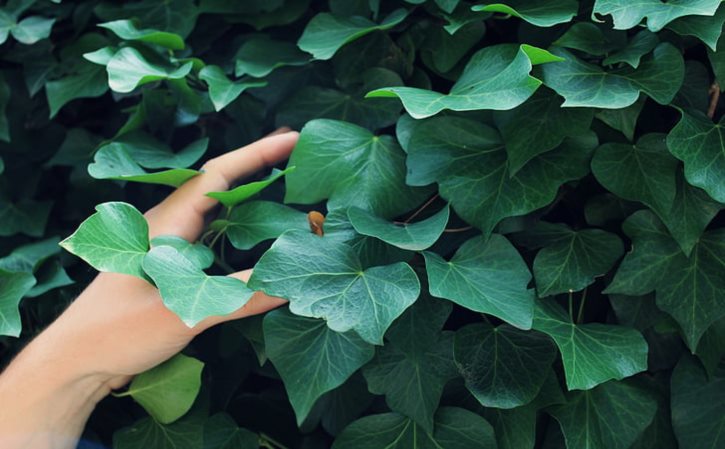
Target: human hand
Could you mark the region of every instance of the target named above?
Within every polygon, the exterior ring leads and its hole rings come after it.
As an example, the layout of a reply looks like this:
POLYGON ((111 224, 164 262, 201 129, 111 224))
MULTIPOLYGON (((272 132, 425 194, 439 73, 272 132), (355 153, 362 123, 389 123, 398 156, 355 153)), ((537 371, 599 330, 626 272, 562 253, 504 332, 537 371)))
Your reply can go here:
MULTIPOLYGON (((156 366, 180 351, 200 332, 220 322, 262 313, 283 304, 284 300, 256 292, 246 305, 230 315, 208 318, 192 328, 187 327, 176 315, 165 307, 156 288, 144 280, 125 274, 101 273, 56 321, 29 345, 0 377, 0 403, 21 405, 4 408, 6 412, 12 410, 14 416, 4 416, 0 409, 0 443, 5 432, 39 434, 37 427, 44 423, 50 434, 61 433, 69 443, 62 445, 35 444, 16 447, 72 447, 95 403, 114 389, 124 385, 135 375, 156 366), (65 416, 57 425, 48 425, 58 420, 56 415, 65 416), (24 403, 28 413, 22 413, 24 403)), ((204 173, 190 180, 145 214, 151 238, 161 235, 175 235, 190 241, 196 241, 203 230, 206 216, 218 202, 204 194, 209 192, 226 190, 237 180, 287 158, 299 137, 296 132, 278 132, 259 141, 211 160, 204 165, 204 173)), ((245 281, 250 277, 251 269, 229 275, 245 281)), ((1 447, 15 447, 2 443, 1 447)))

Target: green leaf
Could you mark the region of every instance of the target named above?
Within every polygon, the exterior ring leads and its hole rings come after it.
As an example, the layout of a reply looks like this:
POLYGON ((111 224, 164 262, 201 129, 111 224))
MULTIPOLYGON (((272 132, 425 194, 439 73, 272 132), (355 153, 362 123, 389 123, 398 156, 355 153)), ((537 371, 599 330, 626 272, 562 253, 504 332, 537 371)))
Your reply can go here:
POLYGON ((647 369, 647 356, 648 346, 641 334, 633 329, 621 326, 595 323, 587 324, 573 324, 561 307, 551 300, 537 302, 533 328, 550 336, 555 342, 561 353, 568 390, 587 390, 612 379, 620 380, 647 369))
POLYGON ((343 431, 334 442, 332 449, 435 449, 439 448, 462 449, 496 449, 496 443, 493 430, 490 424, 478 415, 464 409, 451 407, 442 407, 436 414, 433 432, 427 432, 408 418, 395 413, 389 413, 366 416, 354 422, 343 431))
POLYGON ((199 78, 205 81, 209 87, 209 94, 216 111, 219 111, 224 108, 239 97, 246 89, 258 87, 263 87, 267 85, 267 81, 231 81, 219 66, 210 65, 203 68, 199 73, 199 78))
POLYGON ((565 59, 565 61, 557 64, 548 64, 543 67, 544 83, 565 98, 564 107, 595 107, 607 109, 615 109, 624 108, 635 103, 642 91, 658 103, 665 105, 670 103, 682 84, 684 78, 685 68, 681 53, 669 43, 661 43, 655 49, 653 53, 645 58, 637 69, 627 68, 607 72, 597 65, 582 61, 566 50, 554 47, 551 52, 565 59))
POLYGON ((369 92, 366 97, 399 97, 408 113, 416 119, 430 117, 446 109, 457 111, 464 111, 488 109, 499 110, 513 109, 528 99, 541 86, 541 81, 530 75, 533 65, 562 61, 562 59, 544 50, 527 45, 502 44, 483 48, 472 56, 461 75, 448 94, 443 94, 428 90, 411 87, 388 87, 369 92))
POLYGON ((687 16, 674 20, 667 25, 667 28, 683 36, 693 36, 698 38, 710 48, 713 52, 717 50, 718 41, 721 35, 723 26, 725 23, 725 8, 718 7, 718 9, 714 16, 687 16))
POLYGON ((672 415, 672 422, 680 448, 685 449, 705 448, 714 449, 721 447, 725 440, 725 434, 721 431, 725 425, 725 379, 721 376, 708 379, 705 371, 692 356, 685 355, 676 366, 672 374, 671 383, 672 395, 671 399, 672 415))
POLYGON ((119 202, 109 202, 97 205, 95 213, 83 222, 73 234, 61 242, 60 246, 69 252, 79 257, 99 271, 129 274, 146 279, 141 263, 149 248, 148 224, 142 214, 130 204, 119 202))
POLYGON ((201 373, 205 364, 198 360, 182 354, 178 354, 172 358, 157 366, 136 376, 131 383, 127 391, 114 395, 118 397, 131 396, 137 402, 157 421, 162 424, 168 424, 175 421, 188 412, 195 400, 201 387, 201 373))
POLYGON ((286 66, 300 66, 309 63, 309 57, 298 49, 296 45, 287 41, 281 41, 275 40, 265 35, 252 37, 248 40, 240 47, 235 56, 235 75, 238 77, 245 75, 260 78, 267 76, 273 71, 278 68, 286 66))
POLYGON ((354 206, 370 210, 385 218, 392 217, 409 209, 427 191, 410 187, 405 184, 404 153, 392 136, 375 136, 367 130, 352 124, 333 120, 320 119, 309 122, 302 130, 297 144, 291 156, 288 166, 297 166, 296 170, 286 175, 286 203, 314 204, 329 197, 329 209, 354 206))
POLYGON ((158 422, 151 417, 144 418, 129 426, 115 432, 113 436, 113 449, 141 449, 145 448, 164 449, 197 449, 201 447, 203 442, 203 420, 196 416, 190 415, 170 425, 165 425, 158 422))
POLYGON ((123 40, 140 41, 158 45, 173 50, 182 50, 186 47, 183 39, 179 34, 151 29, 140 29, 137 21, 131 20, 117 20, 109 22, 101 23, 97 26, 110 30, 123 40))
POLYGON ((725 202, 725 185, 722 181, 725 177, 725 146, 721 129, 725 120, 724 118, 716 125, 703 114, 697 112, 689 113, 683 111, 681 119, 667 136, 667 146, 672 154, 685 164, 685 175, 689 183, 703 189, 714 199, 722 203, 725 202))
POLYGON ((208 419, 204 425, 203 433, 204 449, 259 449, 259 439, 258 435, 246 429, 238 427, 238 426, 232 417, 224 413, 217 413, 208 419))
POLYGON ((623 229, 633 242, 633 250, 626 255, 615 276, 605 292, 632 295, 642 295, 655 290, 657 306, 672 316, 680 324, 686 344, 694 351, 703 333, 716 321, 725 315, 725 301, 720 293, 725 286, 725 280, 721 274, 725 268, 725 228, 708 231, 702 235, 689 256, 685 256, 659 220, 649 211, 639 211, 625 221, 623 229))
POLYGON ((0 268, 0 335, 6 335, 15 337, 19 337, 21 332, 22 326, 21 319, 18 307, 21 300, 31 289, 35 285, 36 281, 33 275, 29 273, 15 272, 11 272, 0 268))
POLYGON ((222 276, 208 276, 196 265, 172 246, 155 246, 143 258, 143 270, 152 278, 159 290, 164 304, 182 320, 188 327, 192 327, 210 316, 221 316, 230 314, 243 306, 252 296, 253 292, 240 280, 232 277, 222 276))
POLYGON ((567 396, 567 404, 555 407, 548 412, 559 422, 568 447, 574 448, 585 447, 593 449, 628 449, 652 421, 657 408, 657 403, 647 391, 625 382, 609 382, 591 390, 571 393, 567 396))
POLYGON ((183 256, 200 269, 205 269, 210 267, 214 261, 214 254, 210 249, 201 243, 191 243, 180 237, 171 235, 163 235, 152 238, 150 243, 151 247, 162 246, 169 246, 174 248, 183 256))
POLYGON ((425 185, 438 182, 441 196, 448 201, 459 216, 482 231, 485 236, 489 235, 503 218, 527 214, 552 202, 560 186, 565 182, 579 178, 587 174, 589 170, 589 155, 596 146, 596 140, 593 133, 567 140, 558 148, 536 157, 530 161, 515 175, 511 176, 503 142, 495 130, 473 120, 454 117, 439 117, 427 121, 424 126, 416 127, 408 146, 407 166, 408 170, 406 182, 410 185, 425 185))
POLYGON ((296 210, 278 203, 265 201, 253 201, 241 205, 233 209, 229 217, 225 220, 217 220, 211 224, 211 228, 225 232, 234 247, 241 250, 247 250, 252 248, 262 241, 277 238, 286 231, 294 229, 303 230, 309 229, 308 221, 305 213, 296 210))
POLYGON ((453 34, 450 33, 442 27, 433 29, 423 45, 421 49, 424 63, 439 72, 444 73, 451 71, 458 63, 481 39, 484 35, 486 30, 484 23, 479 21, 469 23, 463 26, 453 34))
POLYGON ((495 12, 509 15, 520 18, 535 26, 542 27, 549 27, 561 23, 565 23, 571 21, 576 14, 579 6, 577 2, 573 0, 509 0, 501 3, 477 5, 472 8, 475 11, 495 12))
POLYGON ((124 47, 114 54, 106 67, 108 74, 108 82, 111 89, 116 92, 123 93, 131 92, 136 88, 142 85, 161 80, 171 80, 182 79, 188 75, 192 69, 194 63, 188 62, 179 67, 169 67, 148 61, 139 51, 132 47, 124 47))
POLYGON ((615 29, 629 29, 638 25, 646 18, 646 24, 649 30, 653 32, 659 31, 670 22, 680 17, 696 15, 710 16, 714 15, 720 3, 720 0, 670 0, 666 2, 659 0, 641 0, 634 4, 627 0, 596 0, 592 13, 592 19, 596 21, 596 14, 603 15, 611 15, 615 29))
POLYGON ((622 47, 626 44, 626 36, 620 32, 614 32, 601 25, 588 22, 578 22, 571 25, 562 36, 552 43, 554 45, 566 48, 578 50, 597 56, 605 56, 610 52, 622 47))
POLYGON ((46 260, 59 253, 61 249, 58 237, 53 237, 39 241, 36 241, 16 248, 7 256, 0 258, 0 269, 13 272, 25 272, 32 273, 38 269, 46 260))
POLYGON ((47 99, 50 109, 50 119, 56 116, 60 109, 72 100, 84 98, 95 98, 104 95, 109 89, 106 74, 102 67, 90 64, 85 64, 80 66, 77 72, 56 80, 47 82, 45 85, 47 99))
POLYGON ((11 236, 20 233, 34 237, 42 237, 53 203, 51 202, 38 202, 31 200, 22 200, 14 204, 3 199, 0 199, 0 236, 11 236))
POLYGON ((273 169, 271 175, 262 180, 250 183, 239 186, 231 190, 222 192, 209 192, 206 195, 217 200, 225 206, 229 207, 233 207, 247 200, 260 192, 277 180, 283 176, 293 171, 296 167, 290 166, 284 170, 273 169))
POLYGON ((410 266, 401 262, 389 265, 363 269, 358 257, 349 245, 318 237, 310 232, 288 231, 279 238, 257 263, 249 282, 250 288, 290 300, 290 310, 298 315, 325 319, 329 328, 339 333, 354 330, 365 341, 375 344, 381 344, 386 330, 395 319, 419 297, 420 285, 417 277, 410 266))
POLYGON ((510 111, 501 111, 494 114, 498 126, 506 146, 510 176, 514 175, 528 162, 538 155, 554 149, 563 143, 565 138, 580 135, 589 131, 593 117, 593 110, 575 110, 561 107, 562 102, 560 98, 548 89, 541 89, 530 99, 520 106, 510 111), (520 132, 525 128, 527 132, 520 132))
POLYGON ((162 2, 150 2, 142 1, 118 3, 106 1, 95 7, 93 11, 101 20, 108 21, 133 17, 137 18, 144 27, 177 33, 183 37, 187 36, 193 29, 200 11, 193 0, 169 0, 162 2))
POLYGON ((27 45, 34 44, 40 40, 48 38, 50 35, 52 27, 56 20, 39 16, 29 16, 20 21, 11 28, 10 32, 15 39, 19 42, 27 45))
POLYGON ((649 53, 656 48, 659 43, 657 35, 647 30, 642 30, 632 38, 626 46, 622 49, 612 53, 603 60, 601 64, 608 65, 614 65, 622 62, 626 63, 635 69, 639 67, 640 61, 643 56, 649 53))
POLYGON ((437 254, 430 252, 424 252, 431 296, 448 299, 468 309, 492 315, 522 329, 530 329, 532 325, 534 301, 534 291, 527 288, 531 275, 525 263, 517 251, 504 237, 494 234, 486 241, 480 237, 474 237, 462 245, 450 261, 445 260, 437 254))
POLYGON ((276 310, 267 314, 264 320, 264 335, 268 356, 284 381, 288 396, 297 417, 298 424, 302 423, 319 397, 343 384, 350 376, 374 356, 374 347, 364 341, 354 332, 339 333, 332 330, 323 320, 307 318, 294 315, 285 310, 276 310))
POLYGON ((360 16, 340 17, 327 13, 318 14, 310 20, 298 42, 299 48, 313 55, 315 59, 324 60, 330 59, 342 46, 375 31, 390 29, 403 21, 409 12, 401 8, 392 12, 379 24, 360 16))
POLYGON ((433 431, 435 413, 438 408, 445 384, 457 375, 453 359, 453 332, 440 332, 452 309, 450 303, 431 298, 425 297, 420 299, 397 320, 386 335, 387 343, 377 351, 376 357, 362 370, 371 393, 385 395, 388 406, 393 410, 410 418, 419 426, 429 432, 433 431))
POLYGON ((495 327, 487 323, 478 323, 465 326, 456 332, 455 343, 455 360, 470 392, 484 407, 511 409, 530 403, 539 393, 546 378, 541 374, 548 371, 555 358, 557 352, 550 340, 541 334, 534 332, 523 332, 507 325, 495 327))
POLYGON ((624 248, 621 240, 617 235, 597 229, 572 230, 566 225, 541 222, 532 230, 530 238, 535 238, 544 247, 537 253, 533 266, 538 296, 543 297, 563 293, 580 291, 593 283, 596 277, 606 274, 624 253, 624 248))
POLYGON ((449 218, 449 207, 447 206, 425 220, 414 223, 394 224, 380 218, 362 209, 353 207, 347 210, 347 214, 352 225, 359 234, 375 237, 389 244, 405 250, 421 251, 433 245, 443 233, 449 218))

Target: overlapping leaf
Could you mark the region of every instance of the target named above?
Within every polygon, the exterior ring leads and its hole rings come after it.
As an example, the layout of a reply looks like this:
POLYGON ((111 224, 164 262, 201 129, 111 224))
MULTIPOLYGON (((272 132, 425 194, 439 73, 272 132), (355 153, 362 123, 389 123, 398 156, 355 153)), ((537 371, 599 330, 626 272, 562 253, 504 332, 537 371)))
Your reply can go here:
POLYGON ((568 22, 577 14, 578 6, 578 2, 571 0, 556 0, 552 1, 542 0, 510 0, 499 3, 492 3, 473 6, 473 11, 478 11, 493 12, 505 14, 520 18, 536 26, 543 27, 549 27, 561 23, 568 22))

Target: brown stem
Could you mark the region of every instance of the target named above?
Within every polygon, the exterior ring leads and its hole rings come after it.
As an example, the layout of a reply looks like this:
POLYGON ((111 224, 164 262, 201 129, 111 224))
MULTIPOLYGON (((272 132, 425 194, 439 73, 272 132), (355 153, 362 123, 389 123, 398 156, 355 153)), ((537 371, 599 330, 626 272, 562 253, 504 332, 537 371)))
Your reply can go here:
POLYGON ((417 216, 438 198, 439 194, 435 194, 420 207, 410 216, 401 224, 406 224, 410 222, 411 220, 417 216))
POLYGON ((719 101, 721 90, 719 84, 716 79, 710 87, 708 93, 710 96, 710 101, 707 113, 707 116, 712 119, 713 118, 719 101))
POLYGON ((452 228, 446 229, 442 232, 448 233, 463 232, 473 229, 473 226, 464 226, 466 227, 456 228, 452 228))

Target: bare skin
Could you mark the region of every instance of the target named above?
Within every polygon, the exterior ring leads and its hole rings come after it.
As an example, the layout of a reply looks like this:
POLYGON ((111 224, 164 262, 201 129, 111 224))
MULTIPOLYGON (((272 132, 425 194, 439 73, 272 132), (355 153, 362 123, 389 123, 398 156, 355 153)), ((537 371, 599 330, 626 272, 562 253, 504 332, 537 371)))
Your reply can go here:
MULTIPOLYGON (((155 287, 139 278, 121 274, 101 273, 94 280, 60 317, 26 347, 0 376, 0 448, 70 449, 75 447, 87 420, 97 403, 113 390, 126 384, 137 374, 156 366, 179 352, 197 335, 210 327, 223 322, 262 313, 284 304, 284 300, 257 292, 245 306, 230 315, 210 318, 190 329, 174 314, 164 306, 155 287)), ((298 138, 297 133, 281 130, 273 135, 209 161, 204 165, 204 173, 192 179, 146 213, 151 237, 162 235, 176 235, 194 242, 202 232, 206 215, 218 203, 204 194, 208 192, 226 190, 236 181, 288 157, 298 138)), ((250 269, 229 275, 246 281, 252 273, 250 269)))

